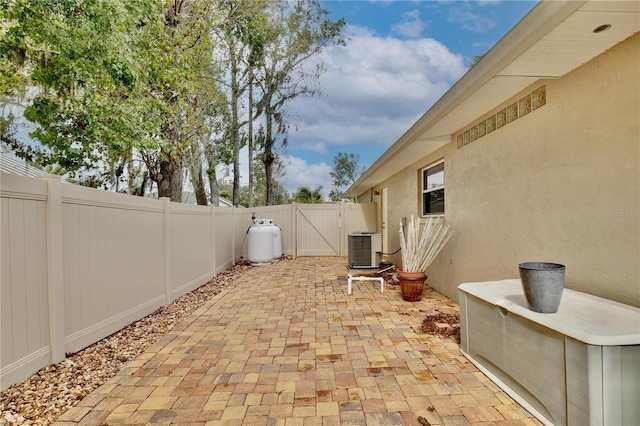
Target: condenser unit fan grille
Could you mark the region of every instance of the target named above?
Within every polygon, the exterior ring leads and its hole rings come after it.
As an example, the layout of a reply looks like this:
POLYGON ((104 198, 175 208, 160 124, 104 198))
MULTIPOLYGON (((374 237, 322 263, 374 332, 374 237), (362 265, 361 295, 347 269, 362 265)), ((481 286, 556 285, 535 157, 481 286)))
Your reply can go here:
POLYGON ((381 254, 381 234, 369 233, 353 233, 348 236, 348 258, 349 266, 353 268, 375 268, 379 266, 381 254))

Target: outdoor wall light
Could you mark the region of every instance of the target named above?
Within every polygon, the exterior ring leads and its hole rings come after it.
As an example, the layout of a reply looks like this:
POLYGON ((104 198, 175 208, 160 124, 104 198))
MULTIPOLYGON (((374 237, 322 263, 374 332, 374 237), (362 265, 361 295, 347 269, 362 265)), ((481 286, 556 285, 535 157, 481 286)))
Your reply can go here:
POLYGON ((605 31, 611 28, 611 25, 609 24, 604 24, 597 27, 593 30, 593 33, 600 33, 605 31))

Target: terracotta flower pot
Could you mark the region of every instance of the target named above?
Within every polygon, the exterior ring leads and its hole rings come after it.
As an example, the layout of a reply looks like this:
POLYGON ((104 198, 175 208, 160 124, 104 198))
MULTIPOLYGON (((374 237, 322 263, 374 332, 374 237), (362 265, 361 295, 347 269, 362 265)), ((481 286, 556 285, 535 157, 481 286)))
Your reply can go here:
POLYGON ((426 274, 423 272, 412 272, 398 271, 398 278, 400 283, 400 287, 403 300, 411 302, 416 302, 421 300, 424 284, 427 278, 426 274))

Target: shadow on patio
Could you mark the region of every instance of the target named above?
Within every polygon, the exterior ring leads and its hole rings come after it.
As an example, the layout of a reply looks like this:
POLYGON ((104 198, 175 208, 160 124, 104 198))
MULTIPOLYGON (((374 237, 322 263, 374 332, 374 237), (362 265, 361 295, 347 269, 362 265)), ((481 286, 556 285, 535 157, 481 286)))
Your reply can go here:
POLYGON ((142 424, 317 425, 345 424, 352 425, 422 425, 486 423, 497 424, 540 424, 459 354, 459 346, 453 339, 421 333, 420 328, 425 315, 458 311, 457 304, 434 291, 426 291, 421 302, 411 303, 402 301, 398 287, 386 286, 383 295, 376 281, 355 281, 352 295, 347 294, 346 259, 338 257, 313 257, 280 262, 267 266, 253 268, 126 366, 120 373, 60 417, 56 425, 142 424))

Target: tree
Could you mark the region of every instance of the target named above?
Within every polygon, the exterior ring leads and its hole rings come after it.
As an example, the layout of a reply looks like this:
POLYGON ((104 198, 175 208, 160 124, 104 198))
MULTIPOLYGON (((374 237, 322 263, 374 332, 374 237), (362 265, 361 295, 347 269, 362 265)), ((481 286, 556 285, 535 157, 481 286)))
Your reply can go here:
POLYGON ((301 187, 293 194, 292 199, 293 202, 304 203, 311 203, 322 202, 322 186, 318 186, 315 190, 311 190, 307 187, 301 187))
MULTIPOLYGON (((264 42, 264 28, 266 28, 266 16, 267 0, 244 1, 220 0, 219 7, 223 12, 224 18, 216 28, 216 34, 218 45, 216 52, 226 69, 225 77, 219 82, 225 87, 226 101, 224 128, 222 132, 226 136, 222 141, 231 145, 233 166, 233 203, 236 207, 239 203, 240 175, 240 150, 248 142, 242 133, 242 127, 253 122, 252 93, 253 69, 262 57, 262 49, 264 42), (241 114, 245 93, 248 88, 250 93, 248 109, 248 113, 241 114)), ((250 130, 249 138, 253 137, 250 130)))
POLYGON ((308 60, 322 51, 324 47, 330 44, 346 44, 340 35, 345 24, 344 20, 332 21, 327 19, 328 11, 322 8, 317 0, 297 0, 292 4, 284 1, 270 2, 270 11, 272 32, 264 49, 264 59, 261 64, 256 80, 263 94, 258 102, 258 111, 264 114, 265 122, 265 134, 263 143, 262 160, 265 170, 267 196, 266 205, 273 205, 273 166, 277 159, 275 152, 278 140, 285 146, 288 140, 284 136, 288 128, 284 113, 284 106, 291 100, 299 96, 317 94, 317 89, 312 85, 323 71, 322 65, 308 66, 308 60))
MULTIPOLYGON (((345 44, 341 37, 344 20, 331 21, 319 1, 223 0, 155 0, 0 0, 0 109, 24 95, 24 116, 37 126, 30 136, 41 144, 37 147, 16 140, 13 118, 6 113, 0 121, 0 139, 19 155, 43 165, 58 164, 71 174, 91 172, 93 180, 117 191, 123 190, 142 195, 150 182, 157 184, 159 195, 179 201, 187 168, 200 203, 204 202, 204 169, 207 173, 212 200, 217 198, 216 165, 233 163, 235 202, 238 196, 240 147, 247 143, 261 147, 259 158, 264 170, 265 204, 276 203, 277 146, 287 144, 286 132, 289 126, 285 116, 287 102, 295 97, 319 93, 315 83, 323 70, 321 64, 310 66, 308 61, 330 43, 345 44), (251 125, 246 136, 242 128, 263 116, 264 137, 254 137, 251 125), (221 80, 227 82, 226 98, 219 87, 221 80)), ((253 204, 253 158, 254 150, 250 148, 249 205, 253 204)))
MULTIPOLYGON (((266 206, 266 182, 264 169, 260 164, 260 153, 256 156, 259 161, 253 164, 254 169, 253 172, 254 180, 253 185, 240 186, 240 196, 239 205, 245 207, 262 206, 266 206)), ((286 204, 290 202, 290 196, 279 180, 285 173, 285 167, 278 159, 274 166, 274 175, 272 180, 273 200, 276 205, 286 204)))
MULTIPOLYGON (((266 192, 264 184, 264 174, 262 169, 256 164, 256 180, 253 189, 254 192, 253 197, 255 201, 255 206, 265 206, 266 192)), ((285 188, 275 179, 274 182, 274 199, 277 204, 286 204, 291 202, 290 197, 285 188)), ((249 201, 250 189, 248 185, 242 185, 239 192, 240 196, 239 205, 245 207, 249 207, 249 201)), ((233 188, 232 182, 223 181, 219 184, 221 196, 227 198, 231 197, 233 188)))
POLYGON ((204 183, 203 170, 203 161, 202 154, 200 150, 200 143, 193 143, 191 146, 190 157, 188 162, 190 179, 196 200, 197 205, 208 205, 207 196, 204 183))
MULTIPOLYGON (((265 169, 262 167, 261 152, 257 156, 258 162, 253 164, 253 171, 254 181, 252 187, 252 191, 248 194, 253 196, 253 206, 267 206, 267 191, 265 169)), ((282 205, 290 202, 290 197, 284 186, 280 183, 280 179, 285 175, 285 166, 278 157, 273 166, 273 175, 271 180, 272 196, 272 205, 282 205)), ((246 207, 249 207, 248 200, 246 207)))
MULTIPOLYGON (((214 45, 211 36, 211 28, 217 16, 214 1, 188 2, 181 0, 174 0, 166 10, 162 22, 141 34, 138 53, 145 67, 145 79, 139 86, 144 92, 140 98, 146 101, 150 98, 157 102, 159 108, 150 116, 153 124, 149 130, 155 137, 156 142, 143 147, 143 158, 151 174, 151 179, 158 183, 158 196, 169 196, 172 201, 181 201, 183 168, 185 157, 196 152, 194 146, 207 133, 209 116, 217 111, 216 104, 220 99, 214 76, 220 71, 212 65, 211 55, 214 45)), ((199 202, 204 202, 201 190, 199 202)), ((195 167, 196 171, 201 173, 201 167, 195 167)))
POLYGON ((58 163, 71 172, 96 169, 105 164, 128 167, 132 147, 139 154, 149 171, 149 178, 157 183, 160 196, 168 196, 175 201, 181 200, 183 161, 192 144, 204 131, 207 116, 216 97, 215 82, 209 77, 216 72, 211 63, 212 44, 210 30, 215 15, 212 1, 188 2, 181 0, 161 2, 115 0, 55 1, 9 1, 1 16, 3 36, 0 42, 0 67, 11 74, 0 79, 1 92, 14 96, 32 86, 39 89, 24 111, 25 117, 38 125, 31 137, 39 141, 42 149, 36 151, 29 145, 16 143, 12 148, 27 157, 36 157, 41 164, 58 163))
MULTIPOLYGON (((202 139, 202 143, 204 154, 207 164, 206 172, 208 179, 211 199, 211 203, 217 207, 219 204, 219 198, 221 195, 216 169, 218 164, 229 164, 233 155, 228 144, 225 143, 219 139, 214 138, 211 131, 202 139)), ((233 194, 233 190, 228 198, 232 200, 233 194)))
POLYGON ((334 201, 339 201, 343 198, 344 190, 354 183, 362 172, 358 165, 359 161, 359 155, 352 153, 349 154, 341 152, 333 158, 334 166, 333 170, 329 173, 333 180, 334 189, 331 190, 330 195, 330 199, 334 201))
POLYGON ((129 54, 118 54, 122 35, 135 28, 135 22, 130 19, 131 15, 148 15, 146 5, 136 4, 129 10, 120 2, 112 2, 108 6, 88 1, 81 6, 69 1, 52 2, 34 0, 29 2, 20 1, 6 2, 0 9, 0 20, 3 33, 0 39, 0 63, 4 72, 0 82, 4 101, 30 93, 26 103, 25 116, 39 125, 32 135, 48 148, 45 152, 38 152, 29 146, 20 146, 19 140, 10 145, 19 155, 29 158, 40 157, 41 163, 58 163, 71 172, 84 168, 94 167, 104 157, 90 143, 99 136, 105 146, 115 146, 122 142, 113 129, 119 127, 120 118, 115 114, 107 124, 96 119, 94 107, 101 98, 98 88, 124 93, 130 89, 134 75, 131 71, 129 54), (94 102, 82 103, 89 98, 94 102))

